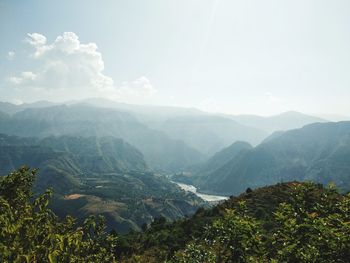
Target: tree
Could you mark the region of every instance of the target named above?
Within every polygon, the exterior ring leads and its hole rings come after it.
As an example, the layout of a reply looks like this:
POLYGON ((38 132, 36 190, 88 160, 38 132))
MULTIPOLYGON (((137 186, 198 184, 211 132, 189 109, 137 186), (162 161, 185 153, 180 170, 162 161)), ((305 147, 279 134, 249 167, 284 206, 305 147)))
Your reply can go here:
POLYGON ((239 201, 236 209, 227 209, 224 215, 207 226, 207 231, 203 235, 188 243, 184 249, 176 253, 173 261, 179 263, 204 262, 202 263, 217 262, 318 262, 322 263, 335 262, 345 263, 349 262, 350 254, 350 192, 346 195, 341 195, 332 187, 325 189, 319 185, 308 183, 291 183, 291 190, 288 195, 288 201, 280 203, 274 212, 271 219, 271 227, 266 228, 266 217, 257 217, 256 213, 247 211, 244 201, 239 201))
POLYGON ((281 204, 275 214, 275 220, 278 226, 271 238, 271 247, 274 249, 270 251, 271 256, 279 262, 347 262, 350 258, 350 194, 340 197, 332 187, 324 190, 316 202, 310 202, 309 200, 316 186, 309 183, 296 187, 290 202, 281 204))
POLYGON ((27 167, 23 167, 0 179, 0 262, 115 262, 114 251, 117 239, 115 235, 109 235, 105 233, 105 222, 103 217, 91 217, 87 218, 82 226, 78 226, 75 219, 70 216, 61 221, 48 207, 49 201, 52 194, 52 190, 47 190, 45 193, 34 198, 31 190, 34 182, 37 171, 31 170, 27 167))

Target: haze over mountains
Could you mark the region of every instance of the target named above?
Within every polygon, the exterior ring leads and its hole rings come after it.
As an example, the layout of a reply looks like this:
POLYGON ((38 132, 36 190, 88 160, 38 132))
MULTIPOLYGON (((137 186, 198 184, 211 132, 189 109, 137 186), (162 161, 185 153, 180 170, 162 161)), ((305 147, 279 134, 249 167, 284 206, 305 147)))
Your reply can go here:
POLYGON ((304 114, 294 111, 288 111, 275 116, 265 117, 250 115, 243 115, 231 116, 231 118, 242 124, 260 129, 265 131, 271 133, 275 131, 295 129, 296 128, 300 128, 307 124, 318 122, 326 122, 327 120, 320 118, 304 114))
POLYGON ((338 188, 344 191, 349 191, 350 187, 350 122, 339 122, 335 123, 318 123, 307 125, 300 129, 296 129, 272 135, 262 143, 254 148, 246 143, 235 143, 215 155, 206 162, 197 172, 193 177, 187 178, 187 182, 191 182, 200 188, 200 190, 211 193, 230 194, 239 194, 249 187, 253 188, 296 180, 301 181, 311 181, 324 184, 335 183, 338 188))
POLYGON ((0 104, 0 111, 12 115, 11 119, 12 124, 2 124, 0 132, 24 136, 39 136, 43 137, 51 135, 76 134, 98 136, 113 136, 123 138, 143 152, 147 161, 152 167, 157 169, 177 171, 211 156, 216 152, 236 141, 246 141, 253 145, 257 145, 274 131, 298 128, 310 123, 327 121, 326 120, 296 112, 291 112, 269 117, 241 115, 237 116, 223 116, 219 114, 211 114, 191 108, 164 107, 135 105, 120 103, 103 99, 89 99, 81 101, 73 101, 58 105, 46 101, 16 106, 5 102, 0 104), (31 129, 27 131, 11 131, 18 121, 29 121, 32 119, 38 123, 39 119, 42 125, 36 126, 35 135, 31 129), (180 151, 185 158, 179 156, 180 151), (172 162, 167 156, 171 155, 172 162), (161 148, 166 145, 167 150, 161 148))
POLYGON ((169 170, 169 171, 186 168, 185 167, 201 160, 202 156, 199 152, 189 147, 183 142, 170 139, 166 134, 149 128, 145 125, 141 123, 133 116, 126 112, 103 108, 97 108, 86 105, 59 105, 46 108, 34 108, 28 109, 15 113, 13 116, 3 117, 1 121, 0 132, 2 133, 26 137, 40 137, 42 138, 53 135, 58 136, 62 135, 83 136, 111 136, 124 139, 138 148, 144 155, 147 161, 151 167, 157 170, 169 170), (17 129, 25 124, 26 129, 17 129))
POLYGON ((170 220, 192 214, 200 207, 208 205, 194 194, 183 191, 168 179, 193 184, 202 192, 226 195, 239 194, 249 187, 253 188, 291 180, 311 180, 321 183, 335 182, 343 191, 350 189, 350 147, 349 122, 330 123, 323 119, 296 112, 289 112, 269 117, 249 116, 245 115, 235 116, 208 113, 190 108, 162 107, 125 104, 101 99, 89 99, 58 104, 45 101, 19 105, 0 103, 0 174, 4 175, 24 164, 41 169, 35 188, 39 192, 53 186, 55 193, 52 207, 58 215, 72 214, 81 219, 92 214, 102 214, 106 216, 109 228, 115 228, 119 231, 139 230, 143 224, 148 224, 157 217, 162 216, 170 220))

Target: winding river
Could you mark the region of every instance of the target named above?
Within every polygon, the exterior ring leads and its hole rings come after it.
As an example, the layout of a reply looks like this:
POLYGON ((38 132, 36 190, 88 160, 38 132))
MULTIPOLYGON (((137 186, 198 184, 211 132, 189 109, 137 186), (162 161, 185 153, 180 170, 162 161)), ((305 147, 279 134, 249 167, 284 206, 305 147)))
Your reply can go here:
POLYGON ((172 182, 176 184, 177 184, 180 188, 186 191, 191 192, 195 194, 199 197, 208 202, 217 202, 225 200, 229 198, 230 197, 225 196, 222 196, 205 194, 197 192, 197 188, 195 186, 187 184, 175 182, 172 182))

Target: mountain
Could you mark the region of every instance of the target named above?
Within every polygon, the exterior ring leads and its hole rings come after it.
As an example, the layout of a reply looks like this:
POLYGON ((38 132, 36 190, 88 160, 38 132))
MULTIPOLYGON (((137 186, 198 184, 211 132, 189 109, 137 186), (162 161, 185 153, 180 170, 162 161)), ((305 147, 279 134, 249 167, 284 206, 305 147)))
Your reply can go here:
POLYGON ((184 169, 188 166, 200 162, 203 158, 201 154, 181 141, 172 139, 162 132, 152 129, 141 123, 133 116, 129 113, 107 108, 98 108, 86 105, 59 105, 51 107, 26 109, 16 113, 9 119, 0 118, 0 132, 7 134, 25 137, 42 137, 67 135, 88 137, 93 136, 101 137, 106 136, 111 136, 123 139, 138 148, 143 154, 150 167, 156 170, 167 171, 176 171, 184 169))
MULTIPOLYGON (((127 119, 139 124, 134 127, 121 127, 112 129, 113 134, 107 132, 103 126, 100 131, 98 126, 83 132, 93 135, 100 136, 99 134, 107 135, 123 138, 141 150, 150 166, 158 170, 175 171, 186 170, 187 166, 209 157, 236 141, 246 141, 253 145, 259 144, 270 134, 276 131, 300 128, 307 124, 326 121, 323 119, 296 112, 286 112, 276 116, 265 117, 250 115, 239 115, 235 116, 227 115, 210 114, 193 108, 186 108, 165 106, 135 105, 117 102, 101 98, 92 98, 83 100, 66 102, 62 104, 56 104, 45 101, 15 106, 9 103, 0 103, 0 111, 12 115, 16 118, 32 118, 28 115, 33 115, 37 118, 42 119, 41 113, 45 108, 50 116, 46 116, 52 121, 61 117, 73 121, 72 116, 75 116, 77 109, 85 109, 86 113, 78 112, 76 122, 84 120, 91 114, 94 118, 109 120, 113 127, 114 118, 107 117, 112 112, 119 117, 123 115, 127 119), (179 158, 169 159, 164 148, 173 150, 172 154, 179 158), (179 153, 188 151, 188 155, 183 159, 179 153), (144 131, 142 135, 135 135, 135 131, 144 131), (157 139, 163 142, 158 144, 157 139), (55 108, 55 112, 50 108, 55 108)), ((53 135, 72 134, 71 129, 64 132, 58 128, 54 127, 45 134, 45 136, 53 135)), ((0 132, 7 132, 4 130, 0 130, 0 132)))
POLYGON ((32 108, 40 108, 53 106, 58 104, 56 103, 55 103, 47 101, 36 101, 38 102, 29 103, 25 103, 18 105, 6 102, 0 102, 0 111, 4 113, 6 113, 10 115, 14 114, 25 109, 32 108))
POLYGON ((303 127, 305 125, 318 122, 327 122, 327 120, 320 118, 293 111, 288 111, 290 112, 285 112, 281 114, 267 117, 258 116, 254 115, 243 115, 229 116, 234 120, 242 124, 259 129, 263 130, 268 133, 271 133, 275 131, 286 130, 294 129, 303 127))
POLYGON ((55 193, 51 207, 58 215, 63 216, 70 214, 82 219, 90 215, 103 214, 106 218, 109 229, 114 228, 119 232, 126 232, 132 230, 140 230, 143 223, 149 223, 156 217, 163 216, 171 220, 177 219, 193 213, 201 206, 206 205, 201 199, 190 193, 186 193, 174 184, 170 182, 164 177, 149 172, 142 155, 137 149, 122 140, 109 137, 90 137, 86 138, 66 136, 40 139, 34 138, 21 138, 13 136, 0 135, 0 175, 4 175, 25 164, 29 166, 39 168, 39 174, 35 186, 36 194, 52 187, 55 193))
POLYGON ((7 114, 13 114, 21 110, 19 106, 6 102, 0 102, 0 111, 7 114))
POLYGON ((297 180, 303 181, 308 180, 324 184, 328 184, 334 182, 342 191, 350 189, 350 122, 340 122, 336 123, 319 123, 307 125, 300 129, 291 130, 275 135, 268 139, 263 143, 252 149, 243 151, 217 169, 204 176, 198 176, 192 179, 200 189, 200 191, 230 195, 240 193, 249 187, 254 188, 284 181, 297 180))
POLYGON ((276 131, 282 131, 299 128, 305 125, 318 122, 326 122, 326 120, 321 118, 293 111, 285 112, 281 114, 267 117, 263 117, 254 115, 223 115, 211 114, 191 108, 138 105, 120 103, 100 98, 90 98, 76 103, 84 103, 99 107, 113 108, 127 112, 133 115, 142 123, 154 129, 162 131, 171 138, 184 141, 186 144, 207 156, 211 156, 216 152, 236 141, 246 141, 253 145, 257 145, 270 134, 276 131))
POLYGON ((65 152, 73 155, 77 157, 77 162, 85 168, 89 173, 93 173, 97 176, 101 173, 132 171, 134 170, 139 171, 144 171, 148 169, 142 153, 132 146, 121 139, 117 139, 113 137, 103 137, 99 138, 95 137, 73 137, 69 136, 55 137, 50 136, 39 141, 40 146, 48 147, 60 152, 65 152))
POLYGON ((39 140, 35 138, 22 138, 0 134, 0 148, 1 152, 0 159, 0 175, 6 174, 20 166, 25 165, 32 167, 37 167, 44 172, 46 177, 39 177, 38 184, 41 189, 53 187, 59 192, 64 192, 79 185, 78 180, 88 175, 98 177, 106 173, 133 171, 146 171, 147 167, 142 154, 136 149, 122 140, 111 137, 104 137, 100 138, 92 137, 85 138, 81 137, 71 137, 67 136, 59 137, 50 137, 39 140), (64 185, 64 187, 59 186, 64 185))
POLYGON ((249 127, 236 122, 228 118, 217 116, 205 115, 207 116, 191 116, 172 118, 164 122, 157 128, 165 133, 174 139, 182 140, 187 144, 208 156, 212 155, 216 152, 236 141, 246 141, 254 145, 259 143, 269 134, 264 131, 249 127))
POLYGON ((172 180, 179 182, 182 182, 188 184, 197 184, 196 180, 200 182, 202 177, 207 178, 205 177, 212 175, 210 174, 215 174, 215 171, 240 154, 245 151, 250 150, 253 148, 249 143, 240 141, 236 141, 231 145, 214 154, 213 156, 206 161, 196 166, 192 167, 192 172, 184 173, 177 173, 172 176, 172 180))
POLYGON ((93 98, 81 101, 78 103, 84 103, 98 107, 113 108, 127 112, 133 115, 142 123, 156 130, 163 132, 172 139, 184 141, 188 145, 205 155, 210 156, 219 150, 229 145, 236 140, 240 140, 247 141, 255 145, 261 142, 268 134, 261 130, 243 125, 229 118, 213 115, 196 109, 188 108, 157 106, 135 105, 121 103, 99 98, 93 98))
POLYGON ((123 103, 110 100, 103 98, 89 98, 84 100, 68 102, 67 104, 85 104, 90 105, 96 107, 116 109, 122 111, 131 113, 135 116, 142 122, 163 121, 170 118, 182 116, 188 116, 207 115, 207 113, 194 108, 177 107, 169 106, 138 105, 123 103))
POLYGON ((9 119, 11 117, 9 115, 5 113, 0 111, 0 121, 4 121, 9 119))

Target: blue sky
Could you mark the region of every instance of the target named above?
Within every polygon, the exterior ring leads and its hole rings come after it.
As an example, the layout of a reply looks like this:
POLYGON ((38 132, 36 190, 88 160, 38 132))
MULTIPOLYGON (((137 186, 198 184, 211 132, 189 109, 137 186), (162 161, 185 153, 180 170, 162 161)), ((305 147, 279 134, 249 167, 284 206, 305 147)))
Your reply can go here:
POLYGON ((350 111, 350 15, 350 1, 336 1, 310 0, 276 1, 196 0, 60 1, 30 1, 2 0, 0 6, 0 100, 15 102, 28 102, 45 99, 59 101, 95 97, 104 97, 131 103, 196 107, 204 110, 236 114, 245 113, 267 115, 289 110, 295 110, 313 114, 332 113, 347 115, 350 111))

